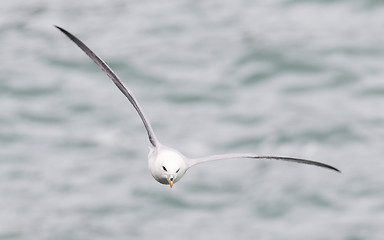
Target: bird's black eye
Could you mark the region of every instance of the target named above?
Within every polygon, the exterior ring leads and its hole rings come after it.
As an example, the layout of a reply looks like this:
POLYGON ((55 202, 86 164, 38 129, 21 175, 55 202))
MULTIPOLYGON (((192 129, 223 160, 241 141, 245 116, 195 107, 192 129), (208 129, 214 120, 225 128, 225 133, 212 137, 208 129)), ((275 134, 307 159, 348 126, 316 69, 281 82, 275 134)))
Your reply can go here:
POLYGON ((163 166, 162 167, 164 171, 166 171, 168 170, 163 166))
POLYGON ((178 173, 180 169, 180 168, 175 172, 178 173))

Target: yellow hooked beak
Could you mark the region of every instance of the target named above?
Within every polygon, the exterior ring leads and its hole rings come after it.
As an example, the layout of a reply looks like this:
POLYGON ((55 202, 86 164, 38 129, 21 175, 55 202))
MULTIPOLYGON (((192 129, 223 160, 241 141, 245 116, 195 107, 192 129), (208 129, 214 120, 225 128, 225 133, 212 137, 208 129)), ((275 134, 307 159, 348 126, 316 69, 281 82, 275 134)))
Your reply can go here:
POLYGON ((174 179, 172 178, 168 178, 168 181, 171 188, 172 188, 174 183, 174 179))

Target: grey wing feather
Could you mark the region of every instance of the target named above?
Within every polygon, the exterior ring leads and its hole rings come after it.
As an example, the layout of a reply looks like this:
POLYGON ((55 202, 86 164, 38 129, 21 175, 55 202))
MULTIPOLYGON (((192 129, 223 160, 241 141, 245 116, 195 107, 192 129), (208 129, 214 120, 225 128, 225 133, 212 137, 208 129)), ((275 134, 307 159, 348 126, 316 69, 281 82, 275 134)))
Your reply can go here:
POLYGON ((304 164, 312 165, 325 168, 339 172, 341 171, 332 166, 319 162, 303 159, 289 157, 277 156, 266 156, 253 154, 245 153, 241 153, 237 154, 235 153, 233 154, 228 154, 214 155, 206 157, 199 158, 189 159, 188 163, 188 167, 205 162, 213 161, 217 160, 226 159, 243 158, 260 159, 266 159, 281 160, 290 162, 294 162, 304 164))
POLYGON ((61 27, 55 26, 57 28, 62 32, 69 38, 85 52, 108 76, 128 99, 136 110, 142 120, 148 134, 149 140, 154 147, 158 146, 158 141, 149 122, 142 111, 140 106, 130 91, 124 85, 119 78, 105 62, 100 58, 81 41, 76 37, 61 27))

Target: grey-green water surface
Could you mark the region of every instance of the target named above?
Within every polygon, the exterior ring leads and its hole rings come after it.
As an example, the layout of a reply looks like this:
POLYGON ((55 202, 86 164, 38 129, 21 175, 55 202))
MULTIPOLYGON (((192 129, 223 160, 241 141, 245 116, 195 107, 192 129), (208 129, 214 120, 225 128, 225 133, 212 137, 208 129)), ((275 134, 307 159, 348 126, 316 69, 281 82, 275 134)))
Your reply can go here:
POLYGON ((305 239, 381 240, 384 235, 384 70, 384 6, 378 1, 305 1, 296 0, 228 1, 156 0, 133 1, 49 1, 45 0, 25 1, 14 0, 0 2, 0 239, 42 239, 46 240, 121 239, 305 239), (140 102, 160 140, 192 157, 229 152, 250 152, 285 155, 313 159, 336 166, 344 172, 340 175, 320 168, 272 161, 230 160, 209 163, 192 168, 172 189, 158 183, 151 177, 147 168, 148 141, 142 123, 130 104, 107 77, 72 43, 52 25, 60 25, 76 34, 107 62, 131 89, 140 102))

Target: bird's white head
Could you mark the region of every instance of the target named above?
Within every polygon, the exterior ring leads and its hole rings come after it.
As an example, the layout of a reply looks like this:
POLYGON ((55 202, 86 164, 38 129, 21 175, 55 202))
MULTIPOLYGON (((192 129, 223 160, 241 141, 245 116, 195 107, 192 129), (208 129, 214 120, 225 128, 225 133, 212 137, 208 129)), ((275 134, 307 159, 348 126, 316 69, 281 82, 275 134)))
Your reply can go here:
POLYGON ((152 176, 159 182, 163 184, 169 184, 172 189, 173 184, 180 180, 185 173, 187 169, 186 158, 180 153, 174 149, 162 146, 162 147, 151 150, 149 154, 149 166, 152 176))

